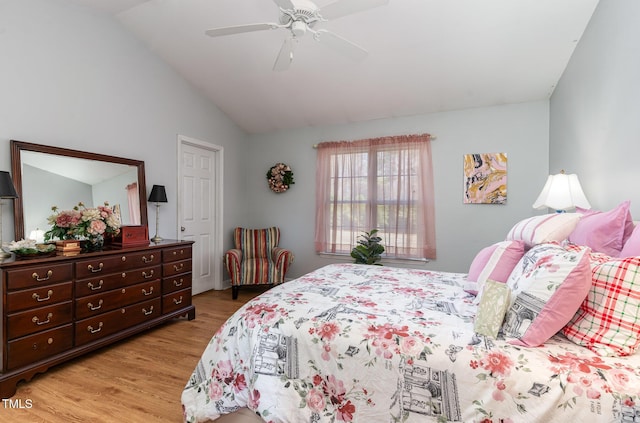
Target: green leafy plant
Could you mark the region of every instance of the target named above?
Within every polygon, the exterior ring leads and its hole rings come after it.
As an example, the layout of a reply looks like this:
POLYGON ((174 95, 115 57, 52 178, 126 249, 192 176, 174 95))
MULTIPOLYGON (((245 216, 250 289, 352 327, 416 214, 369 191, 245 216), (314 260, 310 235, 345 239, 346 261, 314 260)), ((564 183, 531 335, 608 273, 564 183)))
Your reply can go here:
POLYGON ((359 264, 378 265, 382 265, 381 263, 377 263, 381 260, 381 255, 385 250, 384 246, 380 244, 382 238, 376 235, 379 231, 373 228, 370 232, 366 232, 362 235, 360 235, 357 246, 353 248, 350 255, 355 259, 355 263, 359 264))

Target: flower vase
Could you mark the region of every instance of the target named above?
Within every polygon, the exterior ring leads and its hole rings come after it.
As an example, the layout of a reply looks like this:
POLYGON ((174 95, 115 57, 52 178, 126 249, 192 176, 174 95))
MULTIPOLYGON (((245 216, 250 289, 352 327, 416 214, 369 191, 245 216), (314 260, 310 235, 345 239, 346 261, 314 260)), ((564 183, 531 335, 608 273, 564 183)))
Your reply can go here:
POLYGON ((103 235, 95 235, 87 238, 85 245, 85 250, 88 251, 101 251, 104 245, 104 239, 103 235))

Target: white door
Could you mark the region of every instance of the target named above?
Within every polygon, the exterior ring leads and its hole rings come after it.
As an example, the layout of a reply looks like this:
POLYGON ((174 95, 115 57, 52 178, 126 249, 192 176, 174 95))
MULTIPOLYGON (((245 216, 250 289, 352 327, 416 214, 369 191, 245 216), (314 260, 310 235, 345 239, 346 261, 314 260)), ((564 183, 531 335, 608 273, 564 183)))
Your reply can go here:
POLYGON ((185 137, 178 136, 179 176, 178 216, 180 240, 193 240, 193 286, 192 291, 193 295, 209 290, 222 288, 222 164, 223 152, 222 147, 185 137))

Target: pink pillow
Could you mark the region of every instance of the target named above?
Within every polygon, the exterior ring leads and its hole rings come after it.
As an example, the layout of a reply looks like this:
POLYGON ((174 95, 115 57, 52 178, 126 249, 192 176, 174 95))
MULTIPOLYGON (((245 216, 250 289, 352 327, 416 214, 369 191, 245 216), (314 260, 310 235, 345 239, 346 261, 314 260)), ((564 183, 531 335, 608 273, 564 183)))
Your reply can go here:
POLYGON ((535 254, 534 266, 520 276, 516 285, 523 287, 513 302, 506 315, 503 330, 505 336, 517 338, 508 342, 514 345, 536 348, 561 330, 572 319, 587 295, 591 286, 592 276, 589 255, 590 249, 586 248, 580 251, 568 251, 557 245, 548 244, 531 248, 535 254))
POLYGON ((640 225, 637 225, 625 243, 619 255, 620 259, 621 258, 636 256, 640 256, 640 225))
POLYGON ((513 269, 524 254, 524 249, 525 245, 523 241, 518 240, 514 241, 505 241, 499 242, 483 249, 478 253, 471 264, 468 275, 467 280, 471 282, 476 282, 475 289, 473 286, 464 290, 475 295, 480 291, 485 282, 489 279, 499 282, 506 282, 513 269))
POLYGON ((633 230, 633 223, 629 209, 630 201, 626 200, 615 208, 606 212, 587 210, 578 208, 577 212, 583 215, 573 231, 569 236, 569 241, 576 244, 589 246, 593 251, 604 253, 613 257, 618 257, 626 241, 630 236, 633 230))

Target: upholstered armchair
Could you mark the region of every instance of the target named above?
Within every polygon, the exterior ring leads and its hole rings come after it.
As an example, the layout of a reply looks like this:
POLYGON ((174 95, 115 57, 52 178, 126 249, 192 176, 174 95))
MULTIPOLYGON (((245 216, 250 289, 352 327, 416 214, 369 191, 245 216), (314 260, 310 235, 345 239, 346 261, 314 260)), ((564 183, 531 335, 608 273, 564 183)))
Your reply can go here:
POLYGON ((286 271, 295 258, 292 252, 278 246, 280 238, 280 230, 276 226, 264 229, 251 229, 236 227, 233 234, 235 247, 224 254, 224 264, 231 278, 232 290, 232 299, 237 299, 239 288, 244 285, 271 284, 278 284, 284 282, 286 271))

